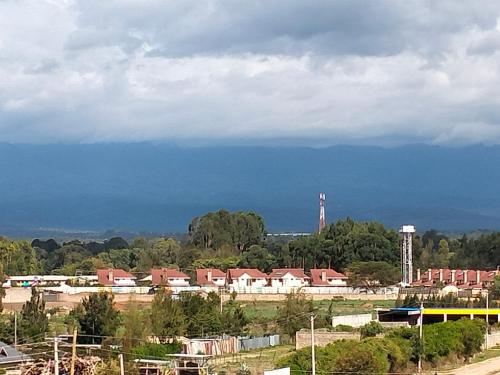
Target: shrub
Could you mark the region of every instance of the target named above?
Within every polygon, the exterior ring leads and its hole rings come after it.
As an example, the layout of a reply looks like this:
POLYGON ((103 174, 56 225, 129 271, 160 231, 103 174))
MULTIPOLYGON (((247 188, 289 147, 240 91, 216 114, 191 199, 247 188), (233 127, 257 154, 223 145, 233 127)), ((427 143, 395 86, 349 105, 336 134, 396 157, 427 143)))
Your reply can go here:
POLYGON ((351 332, 355 331, 355 328, 349 325, 340 324, 334 327, 334 331, 339 332, 351 332))
MULTIPOLYGON (((318 373, 386 373, 391 367, 386 352, 382 350, 383 346, 367 341, 341 340, 330 344, 323 348, 316 348, 316 367, 318 373)), ((309 347, 300 350, 277 362, 277 367, 290 367, 292 375, 300 375, 311 370, 311 351, 309 347)))
POLYGON ((438 323, 424 327, 424 339, 423 352, 425 360, 435 363, 441 357, 445 357, 454 354, 467 360, 473 355, 481 350, 481 346, 484 340, 484 322, 475 320, 472 321, 466 318, 463 318, 455 322, 450 322, 438 323))
POLYGON ((168 354, 173 354, 180 353, 182 349, 182 344, 176 341, 166 344, 146 343, 134 348, 131 351, 134 356, 138 358, 154 358, 152 359, 160 358, 164 358, 168 354))
POLYGON ((370 322, 360 328, 361 337, 363 338, 370 337, 374 337, 379 334, 384 332, 384 328, 383 327, 380 323, 373 321, 370 322))

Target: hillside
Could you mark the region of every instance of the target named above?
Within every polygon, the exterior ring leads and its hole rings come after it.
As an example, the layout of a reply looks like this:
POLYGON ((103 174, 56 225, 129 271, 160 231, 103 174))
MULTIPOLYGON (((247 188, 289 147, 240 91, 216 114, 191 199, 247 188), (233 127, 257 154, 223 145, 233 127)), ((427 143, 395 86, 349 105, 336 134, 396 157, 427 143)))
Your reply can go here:
POLYGON ((327 195, 327 217, 328 221, 347 216, 363 220, 376 219, 394 227, 404 223, 415 223, 420 230, 432 227, 450 231, 482 229, 500 229, 500 200, 497 195, 500 184, 500 147, 479 146, 464 148, 448 148, 418 145, 386 149, 360 146, 338 146, 321 149, 286 147, 212 147, 182 148, 164 144, 139 143, 141 144, 0 145, 0 233, 28 233, 43 228, 102 231, 109 229, 161 232, 184 232, 192 217, 220 208, 254 210, 263 214, 270 232, 315 230, 317 221, 317 193, 323 190, 327 195))

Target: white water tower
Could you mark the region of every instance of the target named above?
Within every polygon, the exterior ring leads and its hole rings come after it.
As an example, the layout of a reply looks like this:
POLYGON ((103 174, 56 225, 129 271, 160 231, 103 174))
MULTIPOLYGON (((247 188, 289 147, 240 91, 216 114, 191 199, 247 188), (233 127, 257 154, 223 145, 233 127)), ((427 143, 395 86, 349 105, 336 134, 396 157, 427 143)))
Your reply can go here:
POLYGON ((413 278, 413 272, 412 245, 412 241, 413 233, 415 233, 415 226, 411 225, 403 225, 398 232, 402 234, 401 247, 401 254, 402 286, 408 286, 412 284, 413 278))

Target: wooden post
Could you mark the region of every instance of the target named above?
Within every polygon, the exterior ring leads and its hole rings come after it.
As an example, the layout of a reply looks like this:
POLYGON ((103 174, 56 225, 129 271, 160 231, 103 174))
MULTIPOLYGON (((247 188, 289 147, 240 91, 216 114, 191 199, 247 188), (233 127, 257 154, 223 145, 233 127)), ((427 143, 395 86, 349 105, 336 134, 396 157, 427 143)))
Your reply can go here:
POLYGON ((70 371, 70 375, 74 375, 75 371, 76 353, 77 335, 77 330, 78 329, 74 328, 73 336, 72 349, 72 354, 70 371))

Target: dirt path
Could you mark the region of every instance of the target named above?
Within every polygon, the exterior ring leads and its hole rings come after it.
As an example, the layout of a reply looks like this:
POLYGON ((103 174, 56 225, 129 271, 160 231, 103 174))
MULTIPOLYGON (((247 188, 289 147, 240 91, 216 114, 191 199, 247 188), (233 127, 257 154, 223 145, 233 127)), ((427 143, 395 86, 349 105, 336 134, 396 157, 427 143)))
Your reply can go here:
POLYGON ((496 357, 480 362, 468 365, 458 368, 454 370, 443 372, 438 372, 438 374, 443 375, 489 375, 500 374, 500 357, 496 357))

